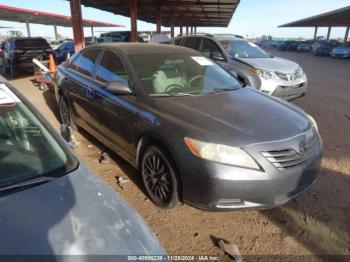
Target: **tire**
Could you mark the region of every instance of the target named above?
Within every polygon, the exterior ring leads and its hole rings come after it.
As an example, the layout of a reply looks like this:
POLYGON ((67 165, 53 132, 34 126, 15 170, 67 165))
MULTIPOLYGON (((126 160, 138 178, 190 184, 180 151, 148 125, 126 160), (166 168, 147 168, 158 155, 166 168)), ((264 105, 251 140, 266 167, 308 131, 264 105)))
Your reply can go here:
POLYGON ((39 90, 44 91, 48 89, 48 87, 46 83, 40 83, 39 86, 39 90))
POLYGON ((65 97, 60 96, 59 101, 59 112, 61 120, 61 123, 66 125, 72 128, 72 130, 77 130, 77 128, 73 121, 72 114, 71 110, 68 104, 64 98, 65 97))
POLYGON ((182 204, 179 198, 179 182, 175 166, 172 160, 163 148, 159 146, 152 145, 146 149, 142 157, 141 168, 141 172, 144 186, 150 199, 158 206, 165 209, 169 209, 178 207, 182 204))

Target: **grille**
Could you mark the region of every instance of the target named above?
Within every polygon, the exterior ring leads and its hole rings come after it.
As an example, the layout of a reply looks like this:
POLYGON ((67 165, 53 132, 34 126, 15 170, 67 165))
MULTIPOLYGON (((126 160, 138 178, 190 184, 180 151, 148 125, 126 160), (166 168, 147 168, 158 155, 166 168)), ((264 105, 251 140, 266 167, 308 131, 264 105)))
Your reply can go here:
POLYGON ((298 78, 297 72, 293 73, 289 73, 275 72, 277 76, 281 79, 285 81, 292 81, 298 78))
POLYGON ((270 151, 266 151, 260 152, 272 165, 281 170, 294 167, 302 164, 314 158, 317 154, 319 150, 318 146, 317 137, 315 134, 305 145, 307 146, 305 152, 299 152, 293 149, 286 149, 270 151))

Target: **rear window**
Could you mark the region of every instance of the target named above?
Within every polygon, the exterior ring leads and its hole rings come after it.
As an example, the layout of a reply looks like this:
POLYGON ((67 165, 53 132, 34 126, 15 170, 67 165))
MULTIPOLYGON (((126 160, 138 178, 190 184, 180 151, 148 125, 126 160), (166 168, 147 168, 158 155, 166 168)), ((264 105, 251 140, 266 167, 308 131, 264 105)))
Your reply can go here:
POLYGON ((47 49, 51 48, 45 39, 17 39, 15 42, 15 47, 18 48, 34 47, 47 48, 47 49))

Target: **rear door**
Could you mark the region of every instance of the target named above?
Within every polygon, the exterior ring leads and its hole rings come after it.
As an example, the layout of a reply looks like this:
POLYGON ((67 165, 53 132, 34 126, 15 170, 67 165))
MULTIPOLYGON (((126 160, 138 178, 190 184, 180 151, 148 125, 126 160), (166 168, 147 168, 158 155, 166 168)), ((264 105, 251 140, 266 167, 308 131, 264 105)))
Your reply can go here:
POLYGON ((80 125, 92 133, 96 133, 98 130, 96 120, 97 118, 96 113, 93 108, 94 93, 93 91, 95 83, 94 82, 94 76, 95 64, 100 53, 100 49, 89 49, 81 52, 72 62, 68 67, 66 71, 67 75, 65 86, 69 87, 68 97, 68 101, 72 109, 74 118, 78 125, 80 125))
POLYGON ((115 53, 111 51, 105 50, 99 62, 96 67, 96 82, 99 86, 95 88, 96 97, 95 101, 96 105, 95 108, 98 115, 99 129, 100 127, 99 133, 105 144, 106 144, 125 158, 131 161, 134 161, 135 152, 134 143, 135 139, 134 122, 134 114, 137 109, 136 104, 136 99, 134 95, 117 96, 113 95, 105 90, 105 86, 111 81, 121 81, 130 86, 131 84, 127 70, 119 56, 115 53))

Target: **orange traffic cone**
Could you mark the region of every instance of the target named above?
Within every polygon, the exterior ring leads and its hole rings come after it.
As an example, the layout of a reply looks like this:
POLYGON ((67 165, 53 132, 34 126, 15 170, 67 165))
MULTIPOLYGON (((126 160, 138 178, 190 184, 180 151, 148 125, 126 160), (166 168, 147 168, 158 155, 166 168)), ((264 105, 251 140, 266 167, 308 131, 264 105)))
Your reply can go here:
POLYGON ((52 54, 49 54, 49 71, 52 72, 56 72, 56 64, 54 58, 52 54))

